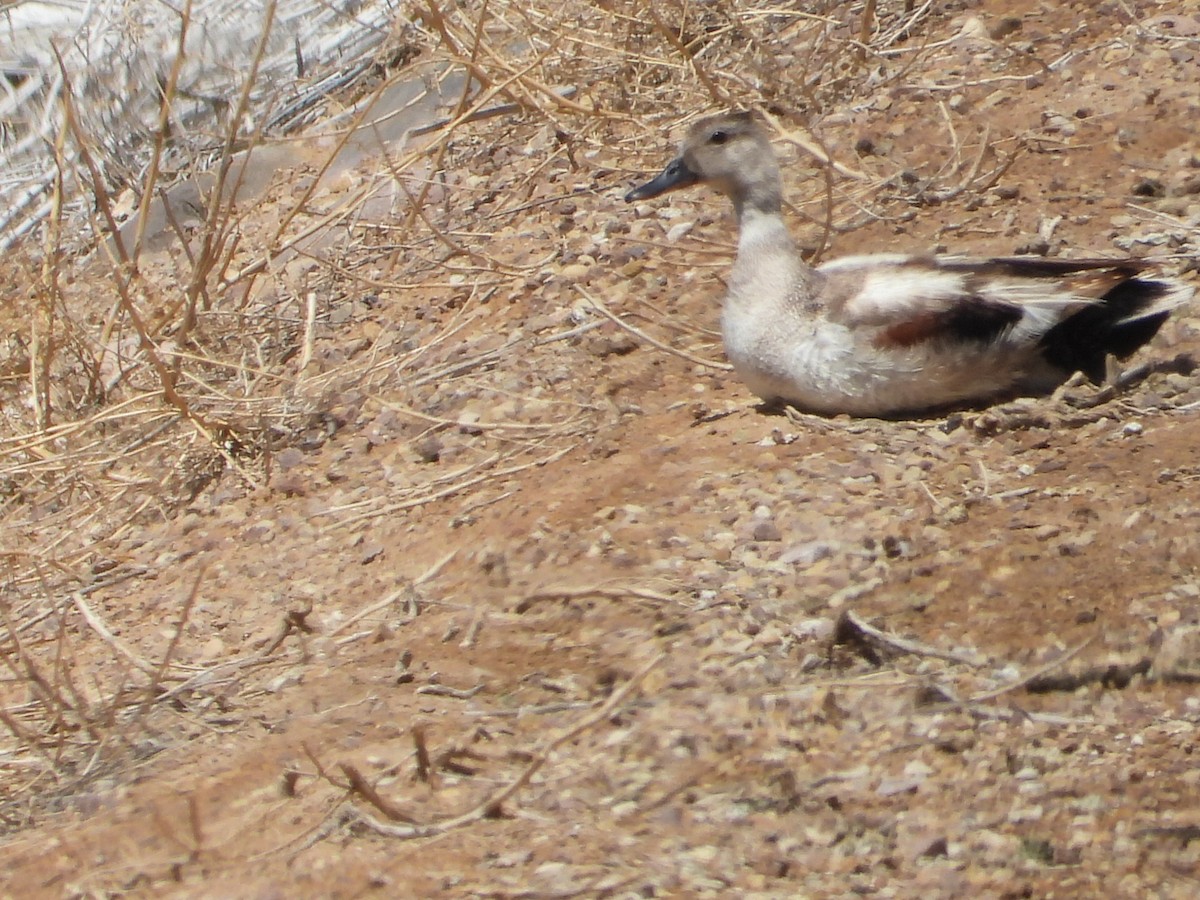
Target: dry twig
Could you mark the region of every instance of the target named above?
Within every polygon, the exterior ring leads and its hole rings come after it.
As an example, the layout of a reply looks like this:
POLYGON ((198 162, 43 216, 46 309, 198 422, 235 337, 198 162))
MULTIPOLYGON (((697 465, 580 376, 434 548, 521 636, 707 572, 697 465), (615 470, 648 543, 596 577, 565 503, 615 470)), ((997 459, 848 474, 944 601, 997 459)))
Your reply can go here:
POLYGON ((932 657, 974 667, 978 667, 986 664, 986 660, 977 655, 943 650, 885 632, 871 625, 851 610, 845 610, 839 618, 835 629, 834 644, 853 643, 862 646, 879 646, 895 653, 932 657))
POLYGON ((525 613, 537 604, 546 601, 580 599, 591 597, 616 600, 630 597, 660 603, 672 603, 672 597, 648 589, 631 587, 607 587, 599 585, 551 587, 526 595, 514 607, 515 613, 525 613))
POLYGON ((649 661, 618 689, 594 712, 547 741, 533 755, 533 759, 517 778, 492 794, 472 809, 460 815, 425 825, 397 826, 382 822, 360 809, 353 809, 356 822, 379 834, 402 839, 410 839, 434 836, 489 818, 496 818, 503 814, 503 805, 531 781, 534 775, 546 764, 557 749, 591 728, 611 717, 649 674, 665 657, 660 654, 649 661))
POLYGON ((733 367, 729 364, 706 359, 672 347, 652 337, 621 319, 607 309, 605 305, 579 285, 574 285, 575 289, 599 312, 617 325, 642 341, 670 354, 705 367, 723 371, 731 371, 733 367))

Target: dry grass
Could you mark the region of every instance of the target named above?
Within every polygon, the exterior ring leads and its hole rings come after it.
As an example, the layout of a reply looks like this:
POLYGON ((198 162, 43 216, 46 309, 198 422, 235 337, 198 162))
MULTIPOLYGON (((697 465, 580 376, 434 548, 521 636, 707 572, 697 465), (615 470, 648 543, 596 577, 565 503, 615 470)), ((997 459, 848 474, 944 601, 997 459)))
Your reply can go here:
MULTIPOLYGON (((178 660, 185 627, 202 582, 179 601, 172 636, 140 647, 120 640, 85 598, 105 587, 148 574, 105 556, 100 544, 164 518, 230 468, 251 489, 261 484, 267 454, 319 420, 318 403, 304 395, 288 365, 305 334, 302 319, 279 301, 238 303, 229 269, 239 257, 240 222, 234 195, 242 161, 264 143, 263 127, 250 122, 251 97, 263 90, 263 72, 274 68, 267 50, 278 37, 269 3, 234 104, 214 121, 224 130, 202 216, 196 224, 171 221, 177 241, 175 254, 152 253, 144 243, 149 206, 166 193, 166 158, 199 157, 202 140, 179 125, 194 121, 194 99, 183 90, 184 48, 213 22, 194 24, 190 2, 180 11, 174 61, 161 83, 154 127, 134 155, 150 154, 134 190, 142 220, 133 232, 122 232, 120 220, 131 208, 113 170, 122 156, 113 140, 129 121, 97 119, 108 103, 90 78, 75 82, 71 58, 60 54, 47 94, 61 99, 63 115, 53 136, 49 199, 12 232, 26 233, 41 223, 41 241, 19 243, 5 264, 12 284, 31 300, 26 310, 8 310, 9 355, 2 368, 6 415, 0 439, 5 561, 3 662, 8 674, 3 721, 9 737, 4 770, 25 795, 51 802, 124 760, 137 759, 160 748, 158 716, 164 707, 178 714, 208 702, 228 676, 269 659, 279 643, 260 655, 201 668, 178 660)), ((10 825, 22 822, 24 801, 5 806, 10 825)), ((24 145, 6 148, 10 172, 24 145)))
MULTIPOLYGON (((555 189, 564 171, 589 172, 595 190, 613 178, 605 162, 634 152, 610 145, 618 127, 657 148, 652 132, 683 110, 735 104, 763 109, 820 165, 830 162, 802 127, 904 69, 882 54, 931 10, 884 11, 827 1, 797 13, 767 4, 584 5, 483 2, 454 8, 431 1, 411 6, 412 26, 399 29, 405 47, 425 47, 424 60, 388 73, 384 82, 470 72, 442 127, 388 157, 385 169, 332 210, 313 209, 312 191, 341 148, 372 115, 369 101, 340 125, 340 140, 272 229, 245 220, 233 198, 243 159, 264 145, 266 115, 248 113, 279 66, 273 2, 231 102, 216 119, 225 134, 206 155, 178 125, 198 115, 183 52, 204 28, 190 2, 183 7, 157 110, 138 150, 149 154, 128 203, 113 138, 126 123, 96 119, 97 85, 75 81, 70 58, 59 57, 51 87, 65 109, 48 175, 51 197, 35 210, 42 241, 19 244, 6 267, 33 303, 6 323, 13 350, 4 365, 7 419, 0 442, 6 572, 3 600, 9 774, 27 789, 68 791, 115 761, 154 751, 156 710, 175 703, 177 713, 201 706, 224 671, 240 674, 270 655, 219 664, 206 685, 190 690, 200 672, 179 659, 189 612, 204 584, 176 600, 172 637, 134 646, 116 637, 85 597, 119 579, 145 576, 108 557, 103 547, 185 506, 228 470, 251 492, 270 480, 273 456, 288 447, 320 444, 366 404, 394 411, 414 448, 461 423, 438 398, 532 347, 573 335, 575 328, 473 348, 456 345, 456 335, 491 301, 546 282, 552 256, 502 260, 489 251, 488 236, 511 229, 529 211, 579 195, 580 188, 555 189), (440 326, 379 329, 348 356, 321 339, 338 307, 366 294, 414 293, 454 308, 440 326), (490 122, 521 115, 532 155, 522 180, 504 185, 499 203, 466 202, 473 186, 449 175, 487 163, 490 122), (174 250, 151 251, 145 225, 181 155, 213 160, 203 207, 184 222, 168 207, 174 250), (402 214, 391 221, 360 212, 389 183, 400 185, 402 214), (141 213, 136 228, 122 230, 122 209, 141 213), (799 77, 780 47, 805 60, 799 77), (323 251, 307 250, 311 235, 326 235, 323 251), (91 212, 81 221, 80 188, 91 212)), ((599 414, 595 408, 540 404, 539 413, 471 421, 499 437, 501 447, 383 497, 364 498, 330 510, 344 527, 486 485, 568 453, 599 414)), ((859 215, 877 181, 842 166, 812 199, 826 228, 849 226, 830 201, 859 215)), ((395 39, 333 86, 343 97, 361 93, 397 55, 395 39)))

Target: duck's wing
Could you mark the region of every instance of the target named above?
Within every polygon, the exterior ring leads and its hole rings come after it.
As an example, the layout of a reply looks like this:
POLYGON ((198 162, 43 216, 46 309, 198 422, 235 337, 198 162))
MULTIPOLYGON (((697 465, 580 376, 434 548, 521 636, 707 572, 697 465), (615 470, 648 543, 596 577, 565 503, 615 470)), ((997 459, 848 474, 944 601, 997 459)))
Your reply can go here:
POLYGON ((1090 340, 1100 341, 1129 323, 1146 320, 1146 329, 1126 329, 1128 340, 1096 350, 1126 356, 1151 337, 1171 309, 1189 296, 1191 291, 1171 281, 1139 277, 1148 265, 1136 260, 1070 260, 1031 258, 962 259, 887 255, 850 257, 822 265, 820 291, 828 317, 849 327, 870 329, 875 346, 903 348, 929 341, 957 343, 1006 341, 1020 343, 1041 343, 1069 322, 1082 318, 1090 340))

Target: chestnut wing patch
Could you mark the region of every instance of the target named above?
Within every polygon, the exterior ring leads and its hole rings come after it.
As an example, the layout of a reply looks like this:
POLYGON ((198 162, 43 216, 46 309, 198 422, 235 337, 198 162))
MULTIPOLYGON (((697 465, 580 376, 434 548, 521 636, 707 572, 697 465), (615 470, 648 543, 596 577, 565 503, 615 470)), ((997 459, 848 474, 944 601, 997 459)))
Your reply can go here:
POLYGON ((1015 305, 990 300, 977 296, 967 296, 955 301, 944 310, 919 312, 882 329, 873 342, 878 348, 904 348, 928 341, 990 343, 1014 326, 1023 316, 1023 310, 1015 305))

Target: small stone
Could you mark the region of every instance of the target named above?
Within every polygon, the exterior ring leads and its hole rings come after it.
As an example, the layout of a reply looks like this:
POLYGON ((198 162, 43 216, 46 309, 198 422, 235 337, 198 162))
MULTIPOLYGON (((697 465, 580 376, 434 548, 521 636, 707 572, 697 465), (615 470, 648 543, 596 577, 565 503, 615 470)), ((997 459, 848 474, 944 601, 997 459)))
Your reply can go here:
POLYGON ((640 344, 629 334, 623 332, 615 335, 594 335, 585 340, 584 345, 588 352, 597 357, 604 358, 615 355, 620 356, 625 355, 637 349, 640 344))
POLYGON ((667 241, 673 243, 678 241, 691 232, 694 227, 694 222, 687 221, 678 223, 669 228, 666 235, 667 241))
POLYGON ((992 23, 987 29, 988 36, 993 40, 1000 40, 1018 31, 1022 28, 1022 22, 1020 18, 1013 16, 1007 16, 992 23))
POLYGON ((782 536, 778 527, 773 520, 768 519, 755 522, 752 531, 753 540, 763 542, 776 542, 781 540, 782 536))
POLYGON ((481 419, 480 413, 473 411, 465 411, 458 417, 458 425, 460 433, 471 435, 478 435, 482 434, 482 429, 477 424, 481 419))
POLYGON ((1200 194, 1200 173, 1193 173, 1185 174, 1172 188, 1171 193, 1178 196, 1187 196, 1200 194))
POLYGON ((822 641, 830 639, 833 635, 835 628, 835 620, 827 617, 816 617, 800 620, 791 627, 791 634, 799 640, 809 640, 822 641))
POLYGON ((1131 189, 1131 193, 1135 196, 1153 198, 1164 197, 1166 192, 1163 184, 1159 179, 1147 176, 1139 178, 1134 184, 1131 189))
POLYGON ((959 503, 946 508, 942 515, 943 520, 947 524, 956 525, 966 523, 969 519, 969 512, 967 508, 964 504, 959 503))
POLYGON ((301 451, 293 447, 288 447, 276 454, 274 460, 278 469, 282 471, 286 471, 297 466, 303 461, 304 455, 301 451))
POLYGON ((1056 112, 1045 112, 1043 116, 1043 126, 1047 132, 1068 137, 1075 135, 1078 130, 1078 125, 1074 119, 1056 112))
POLYGON ((271 489, 287 497, 302 497, 308 494, 308 485, 304 478, 296 473, 285 473, 271 478, 271 489))
POLYGON ((1169 680, 1195 682, 1200 681, 1200 626, 1187 625, 1174 628, 1166 635, 1153 662, 1153 673, 1156 678, 1169 680))
POLYGON ((780 562, 808 567, 821 560, 828 558, 833 555, 834 549, 830 543, 818 540, 792 545, 785 549, 780 558, 780 562))
POLYGON ((1018 255, 1027 255, 1046 256, 1051 248, 1050 243, 1044 238, 1040 236, 1035 236, 1017 246, 1014 252, 1018 255))
POLYGON ((433 463, 439 461, 443 448, 443 442, 435 435, 427 435, 416 443, 414 448, 420 460, 425 463, 433 463))
POLYGON ((889 797, 904 793, 915 793, 926 779, 924 776, 911 776, 904 775, 896 777, 884 777, 875 791, 880 797, 889 797))
POLYGON ((911 546, 908 542, 896 537, 893 535, 887 535, 882 540, 881 545, 885 556, 890 559, 911 556, 912 552, 911 546))

